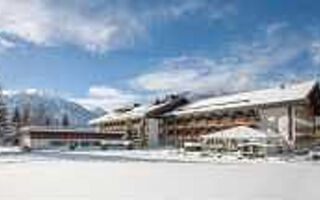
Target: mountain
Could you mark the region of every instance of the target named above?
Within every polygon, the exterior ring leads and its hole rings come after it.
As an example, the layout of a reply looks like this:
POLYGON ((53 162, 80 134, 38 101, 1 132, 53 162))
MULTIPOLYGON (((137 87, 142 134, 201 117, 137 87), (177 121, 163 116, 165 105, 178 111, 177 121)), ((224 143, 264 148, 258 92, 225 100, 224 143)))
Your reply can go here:
POLYGON ((78 104, 74 102, 43 92, 21 92, 12 94, 8 95, 5 95, 5 100, 9 108, 9 112, 13 114, 17 108, 21 118, 26 110, 30 110, 30 125, 45 125, 48 123, 51 125, 61 125, 64 117, 67 116, 70 126, 79 126, 83 127, 88 126, 88 121, 94 118, 100 117, 102 114, 102 110, 93 111, 89 110, 78 104))
POLYGON ((99 107, 97 107, 91 110, 89 110, 89 111, 94 113, 100 116, 106 115, 108 112, 103 109, 99 107))

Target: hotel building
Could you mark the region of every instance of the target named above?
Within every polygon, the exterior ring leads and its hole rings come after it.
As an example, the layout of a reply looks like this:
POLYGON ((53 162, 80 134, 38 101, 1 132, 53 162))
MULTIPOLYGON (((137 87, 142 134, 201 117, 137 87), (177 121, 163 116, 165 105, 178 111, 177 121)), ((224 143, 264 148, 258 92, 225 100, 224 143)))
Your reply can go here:
POLYGON ((110 113, 98 119, 92 120, 90 124, 103 134, 111 134, 116 131, 124 132, 125 138, 133 141, 138 147, 175 146, 182 146, 187 142, 200 141, 202 136, 215 133, 224 130, 240 126, 250 127, 263 132, 267 135, 272 135, 277 134, 282 140, 284 146, 291 148, 300 148, 312 145, 320 139, 320 134, 318 130, 320 113, 320 95, 319 84, 315 81, 311 81, 294 84, 284 84, 278 87, 209 98, 190 102, 177 96, 173 96, 163 101, 150 105, 134 107, 125 111, 110 113))

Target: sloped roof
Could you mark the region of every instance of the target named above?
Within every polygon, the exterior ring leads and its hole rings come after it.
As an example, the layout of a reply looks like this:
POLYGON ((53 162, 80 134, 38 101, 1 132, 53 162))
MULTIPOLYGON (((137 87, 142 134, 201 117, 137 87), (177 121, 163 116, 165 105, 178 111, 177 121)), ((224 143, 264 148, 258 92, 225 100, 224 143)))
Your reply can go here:
POLYGON ((99 118, 91 120, 88 124, 93 125, 105 122, 109 122, 114 121, 131 118, 137 118, 142 117, 147 113, 148 109, 146 106, 141 106, 136 108, 135 108, 130 111, 124 112, 123 113, 113 112, 107 114, 99 118))
MULTIPOLYGON (((294 101, 301 100, 305 99, 311 91, 318 83, 315 81, 310 81, 297 84, 286 85, 282 87, 273 88, 241 93, 217 97, 209 98, 197 101, 193 103, 188 104, 166 114, 167 115, 182 115, 187 114, 207 112, 211 111, 252 106, 265 105, 277 103, 294 101)), ((131 110, 126 112, 120 113, 115 112, 109 113, 99 118, 91 120, 88 124, 93 125, 105 122, 129 119, 140 118, 145 116, 152 111, 156 110, 164 106, 168 106, 168 101, 160 104, 154 105, 146 105, 137 107, 131 110)))
POLYGON ((170 113, 174 115, 180 115, 201 112, 220 110, 232 108, 245 107, 250 106, 261 105, 276 104, 274 103, 288 102, 302 100, 306 98, 313 88, 317 85, 316 81, 303 82, 303 83, 287 85, 280 87, 253 91, 224 96, 216 97, 200 100, 182 107, 170 113))
POLYGON ((155 105, 148 105, 136 107, 131 110, 126 112, 120 113, 115 112, 109 113, 99 118, 91 120, 89 123, 91 125, 99 124, 99 123, 115 121, 121 120, 132 119, 141 118, 147 115, 149 112, 159 108, 160 107, 164 105, 165 104, 159 104, 155 105))
POLYGON ((148 115, 151 116, 157 116, 172 110, 177 106, 185 102, 183 98, 171 98, 157 104, 145 105, 136 107, 129 111, 123 112, 115 112, 109 113, 99 118, 91 120, 89 123, 91 125, 113 121, 125 120, 130 119, 135 119, 144 117, 148 115))

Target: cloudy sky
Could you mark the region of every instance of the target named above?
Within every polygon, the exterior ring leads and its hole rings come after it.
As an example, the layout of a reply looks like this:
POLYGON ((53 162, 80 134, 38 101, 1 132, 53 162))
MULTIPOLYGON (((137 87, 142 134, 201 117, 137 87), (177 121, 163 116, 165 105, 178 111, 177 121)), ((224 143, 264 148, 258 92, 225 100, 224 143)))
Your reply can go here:
POLYGON ((94 0, 0 0, 0 67, 1 83, 6 90, 17 91, 28 89, 54 91, 88 107, 101 106, 108 110, 123 105, 134 102, 142 102, 168 93, 189 91, 199 94, 233 92, 274 85, 284 81, 293 81, 318 78, 320 71, 320 2, 313 0, 184 0, 94 0))

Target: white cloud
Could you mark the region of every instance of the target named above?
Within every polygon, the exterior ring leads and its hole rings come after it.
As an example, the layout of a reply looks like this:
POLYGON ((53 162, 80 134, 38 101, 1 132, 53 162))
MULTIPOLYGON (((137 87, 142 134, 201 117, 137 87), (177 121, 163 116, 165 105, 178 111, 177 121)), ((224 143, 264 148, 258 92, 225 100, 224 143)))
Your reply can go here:
POLYGON ((68 43, 81 46, 88 50, 105 51, 123 45, 134 36, 130 34, 136 34, 140 29, 139 24, 132 18, 123 14, 112 13, 87 15, 83 14, 86 6, 80 7, 75 3, 72 9, 66 6, 60 5, 54 5, 54 1, 31 0, 27 1, 15 0, 0 0, 0 34, 6 34, 36 45, 56 45, 60 43, 68 43))
MULTIPOLYGON (((283 34, 284 24, 272 28, 268 27, 263 31, 264 39, 245 42, 232 43, 226 50, 224 58, 210 58, 190 56, 168 59, 158 65, 155 70, 137 77, 132 81, 133 87, 154 92, 162 91, 169 92, 180 92, 189 91, 200 94, 233 92, 243 90, 255 88, 269 83, 273 81, 285 81, 294 77, 283 69, 290 69, 290 63, 307 51, 310 45, 310 41, 299 35, 293 33, 283 34)), ((289 71, 295 73, 294 69, 289 71)), ((296 76, 302 75, 300 74, 294 74, 296 76)))
POLYGON ((3 95, 8 96, 12 96, 19 93, 19 91, 17 90, 3 90, 2 93, 3 95))
POLYGON ((172 59, 165 61, 158 71, 155 71, 148 74, 144 74, 136 78, 133 83, 136 87, 151 91, 156 91, 179 92, 190 91, 194 93, 220 92, 224 92, 227 86, 231 90, 240 90, 248 86, 249 76, 250 78, 250 72, 245 69, 233 69, 230 63, 217 63, 216 61, 205 58, 195 57, 179 57, 181 58, 172 59))
POLYGON ((51 23, 50 18, 50 13, 46 11, 41 2, 41 1, 32 0, 30 1, 22 1, 16 0, 8 1, 2 0, 0 3, 0 33, 3 33, 16 36, 25 39, 25 40, 39 44, 40 43, 45 43, 47 38, 49 37, 50 32, 45 29, 51 23))
POLYGON ((33 88, 29 88, 29 89, 24 90, 25 93, 29 95, 33 95, 42 93, 43 92, 45 91, 41 91, 37 89, 33 88))
POLYGON ((87 97, 74 99, 72 100, 80 104, 89 109, 93 109, 99 107, 100 107, 108 111, 124 106, 135 103, 135 102, 139 101, 139 97, 136 95, 130 92, 128 92, 113 88, 104 86, 93 86, 89 89, 89 93, 87 97))
POLYGON ((203 0, 181 0, 150 3, 146 1, 139 2, 126 0, 120 1, 105 1, 99 0, 95 1, 75 0, 66 1, 56 0, 30 0, 26 1, 20 0, 0 0, 0 36, 3 34, 16 38, 18 42, 27 42, 35 45, 48 46, 53 46, 66 43, 79 46, 91 51, 96 51, 103 52, 134 44, 136 40, 139 36, 144 35, 148 24, 156 18, 166 18, 168 19, 180 17, 186 14, 201 10, 206 9, 212 5, 212 12, 221 17, 227 14, 229 9, 223 9, 224 5, 203 0))
POLYGON ((0 52, 4 50, 12 49, 13 48, 16 46, 15 43, 5 38, 0 36, 0 52))
POLYGON ((63 94, 53 90, 45 89, 27 88, 26 89, 14 90, 15 89, 4 90, 2 91, 3 95, 10 96, 16 95, 19 94, 36 95, 37 95, 54 96, 63 96, 63 94))
POLYGON ((312 55, 312 57, 314 64, 319 65, 320 65, 320 41, 314 41, 311 46, 310 50, 312 55))
POLYGON ((168 19, 172 19, 178 18, 185 15, 204 14, 208 17, 209 20, 217 20, 222 19, 228 16, 236 14, 236 8, 233 3, 216 0, 206 1, 208 0, 173 0, 171 1, 165 1, 153 2, 153 8, 143 14, 153 17, 163 17, 168 19))
POLYGON ((266 34, 271 35, 273 35, 282 30, 283 30, 289 26, 289 24, 285 22, 276 22, 274 23, 270 23, 272 24, 267 25, 266 30, 266 34))

